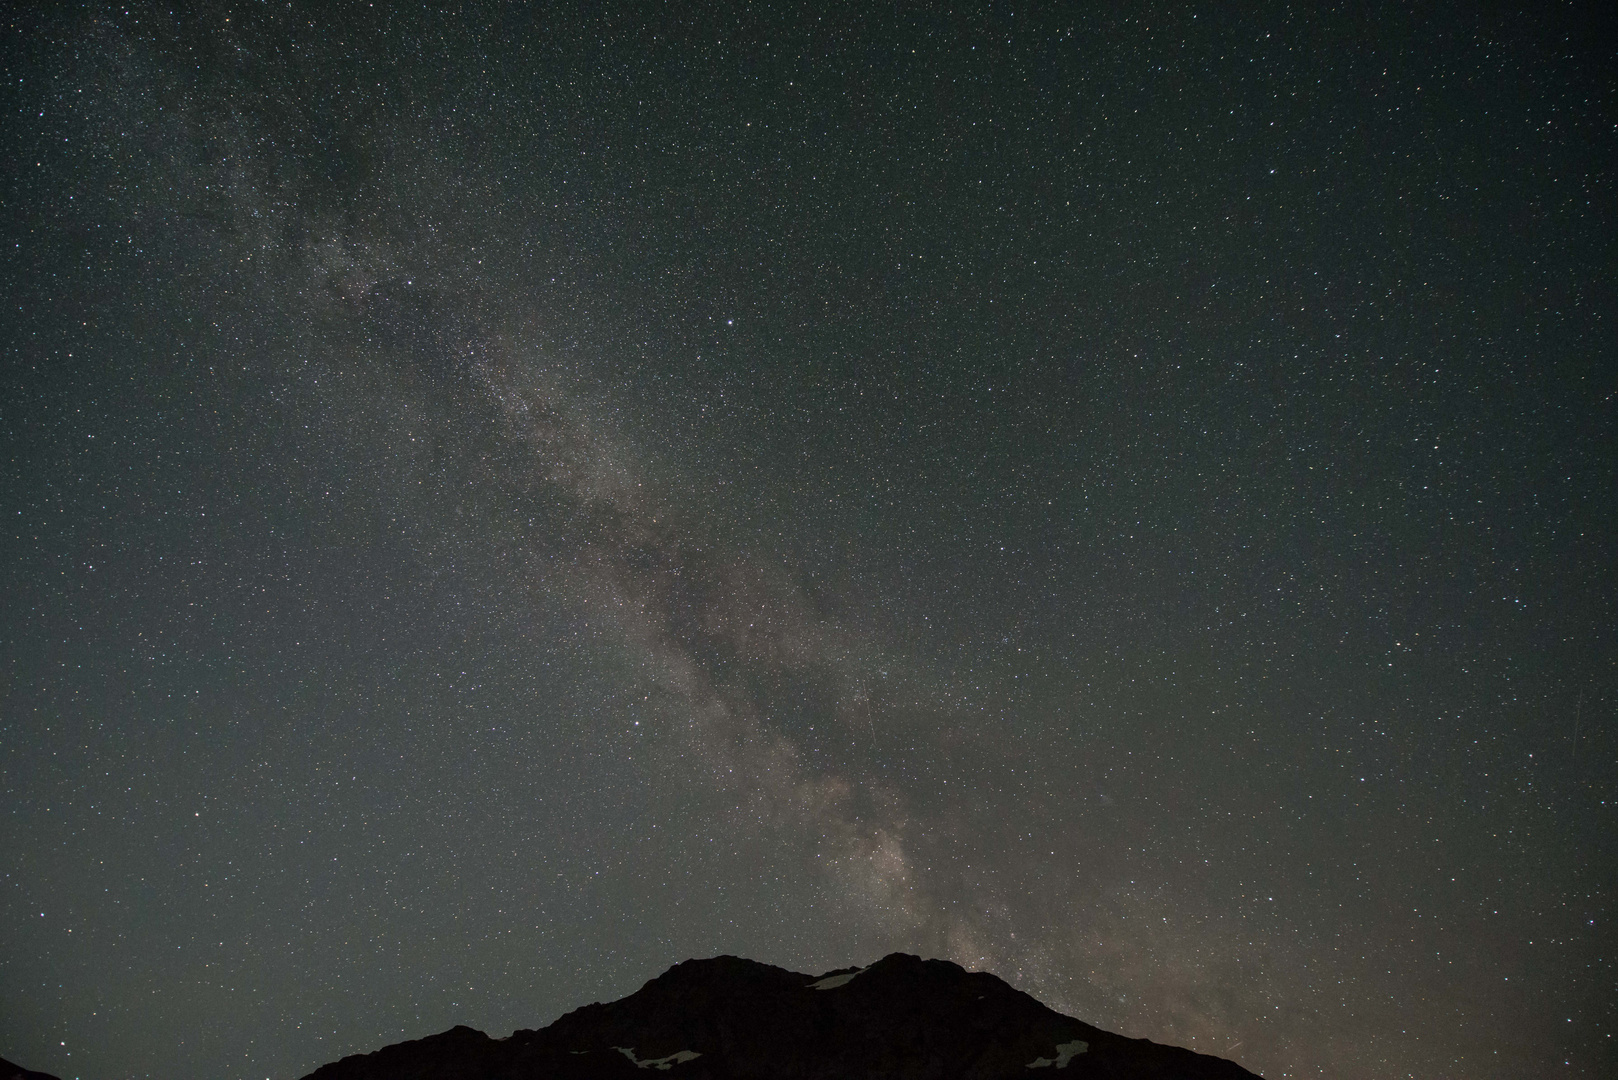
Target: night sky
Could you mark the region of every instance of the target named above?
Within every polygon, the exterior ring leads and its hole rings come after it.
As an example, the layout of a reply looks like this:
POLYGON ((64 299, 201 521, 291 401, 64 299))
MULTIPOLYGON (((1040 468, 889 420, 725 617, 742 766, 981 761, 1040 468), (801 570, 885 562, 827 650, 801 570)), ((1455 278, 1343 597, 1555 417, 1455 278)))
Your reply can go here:
POLYGON ((1618 638, 1618 336, 1614 332, 1618 82, 1611 6, 1534 6, 1531 15, 1274 5, 1165 11, 726 6, 393 8, 295 4, 18 7, 5 22, 0 259, 0 1055, 67 1077, 294 1078, 331 1059, 465 1023, 499 1036, 629 992, 679 959, 731 953, 814 973, 905 950, 986 970, 1092 1024, 1227 1056, 1271 1078, 1618 1076, 1618 638))

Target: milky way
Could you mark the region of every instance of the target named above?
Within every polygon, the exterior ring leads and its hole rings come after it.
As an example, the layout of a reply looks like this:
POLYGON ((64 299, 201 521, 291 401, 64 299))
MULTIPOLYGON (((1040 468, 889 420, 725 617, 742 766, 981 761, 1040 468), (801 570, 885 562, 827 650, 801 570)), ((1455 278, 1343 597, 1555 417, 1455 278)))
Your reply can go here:
POLYGON ((905 950, 989 971, 1088 1023, 1229 1056, 1268 1076, 1597 1076, 1614 1068, 1611 952, 1614 489, 1611 298, 1611 80, 1586 29, 1288 13, 1044 20, 994 9, 946 16, 330 12, 121 7, 35 16, 9 39, 5 533, 0 1055, 65 1076, 298 1076, 340 1056, 467 1023, 498 1035, 628 991, 682 958, 728 953, 818 972, 905 950))

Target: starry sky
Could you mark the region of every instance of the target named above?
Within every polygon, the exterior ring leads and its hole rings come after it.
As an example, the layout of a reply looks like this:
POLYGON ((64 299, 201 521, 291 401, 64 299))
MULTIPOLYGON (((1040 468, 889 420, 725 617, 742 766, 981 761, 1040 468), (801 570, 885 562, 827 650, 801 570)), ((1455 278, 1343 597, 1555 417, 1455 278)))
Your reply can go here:
POLYGON ((904 950, 982 968, 1095 1025, 1228 1056, 1269 1077, 1592 1077, 1616 1073, 1618 363, 1614 364, 1615 30, 1610 7, 1537 5, 1529 16, 1391 6, 1049 7, 293 4, 39 6, 5 16, 0 403, 0 1055, 67 1077, 294 1078, 331 1059, 465 1023, 499 1035, 629 991, 678 960, 729 952, 814 973, 904 950))

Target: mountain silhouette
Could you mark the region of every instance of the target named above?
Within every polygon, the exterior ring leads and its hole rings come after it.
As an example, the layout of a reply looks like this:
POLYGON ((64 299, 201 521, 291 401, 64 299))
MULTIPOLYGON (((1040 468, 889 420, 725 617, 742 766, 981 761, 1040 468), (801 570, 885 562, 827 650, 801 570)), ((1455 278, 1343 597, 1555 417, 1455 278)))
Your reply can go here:
POLYGON ((988 973, 970 973, 954 963, 895 953, 868 967, 808 975, 732 956, 682 962, 620 1001, 582 1006, 541 1030, 520 1030, 501 1040, 462 1025, 429 1037, 342 1059, 318 1069, 305 1080, 650 1080, 649 1074, 667 1073, 669 1080, 875 1080, 987 1080, 991 1078, 1145 1080, 1235 1080, 1256 1075, 1225 1059, 1110 1033, 1058 1013, 988 973))
POLYGON ((58 1080, 58 1078, 50 1074, 29 1070, 0 1057, 0 1080, 58 1080))

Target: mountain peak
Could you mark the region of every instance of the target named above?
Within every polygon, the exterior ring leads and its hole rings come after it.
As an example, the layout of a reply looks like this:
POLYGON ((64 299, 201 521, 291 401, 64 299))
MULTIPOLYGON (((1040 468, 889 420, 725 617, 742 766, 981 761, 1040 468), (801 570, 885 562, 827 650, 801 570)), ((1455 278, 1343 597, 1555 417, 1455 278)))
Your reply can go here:
POLYGON ((1253 1076, 1230 1061, 1109 1033, 1056 1012, 989 973, 968 971, 951 962, 895 952, 864 968, 846 967, 814 976, 730 955, 679 962, 626 998, 577 1008, 546 1028, 495 1040, 462 1025, 439 1035, 344 1059, 315 1071, 307 1080, 446 1080, 645 1077, 645 1069, 694 1080, 782 1077, 823 1080, 846 1077, 963 1078, 1027 1077, 1030 1070, 1059 1069, 1065 1077, 1235 1079, 1253 1076))

